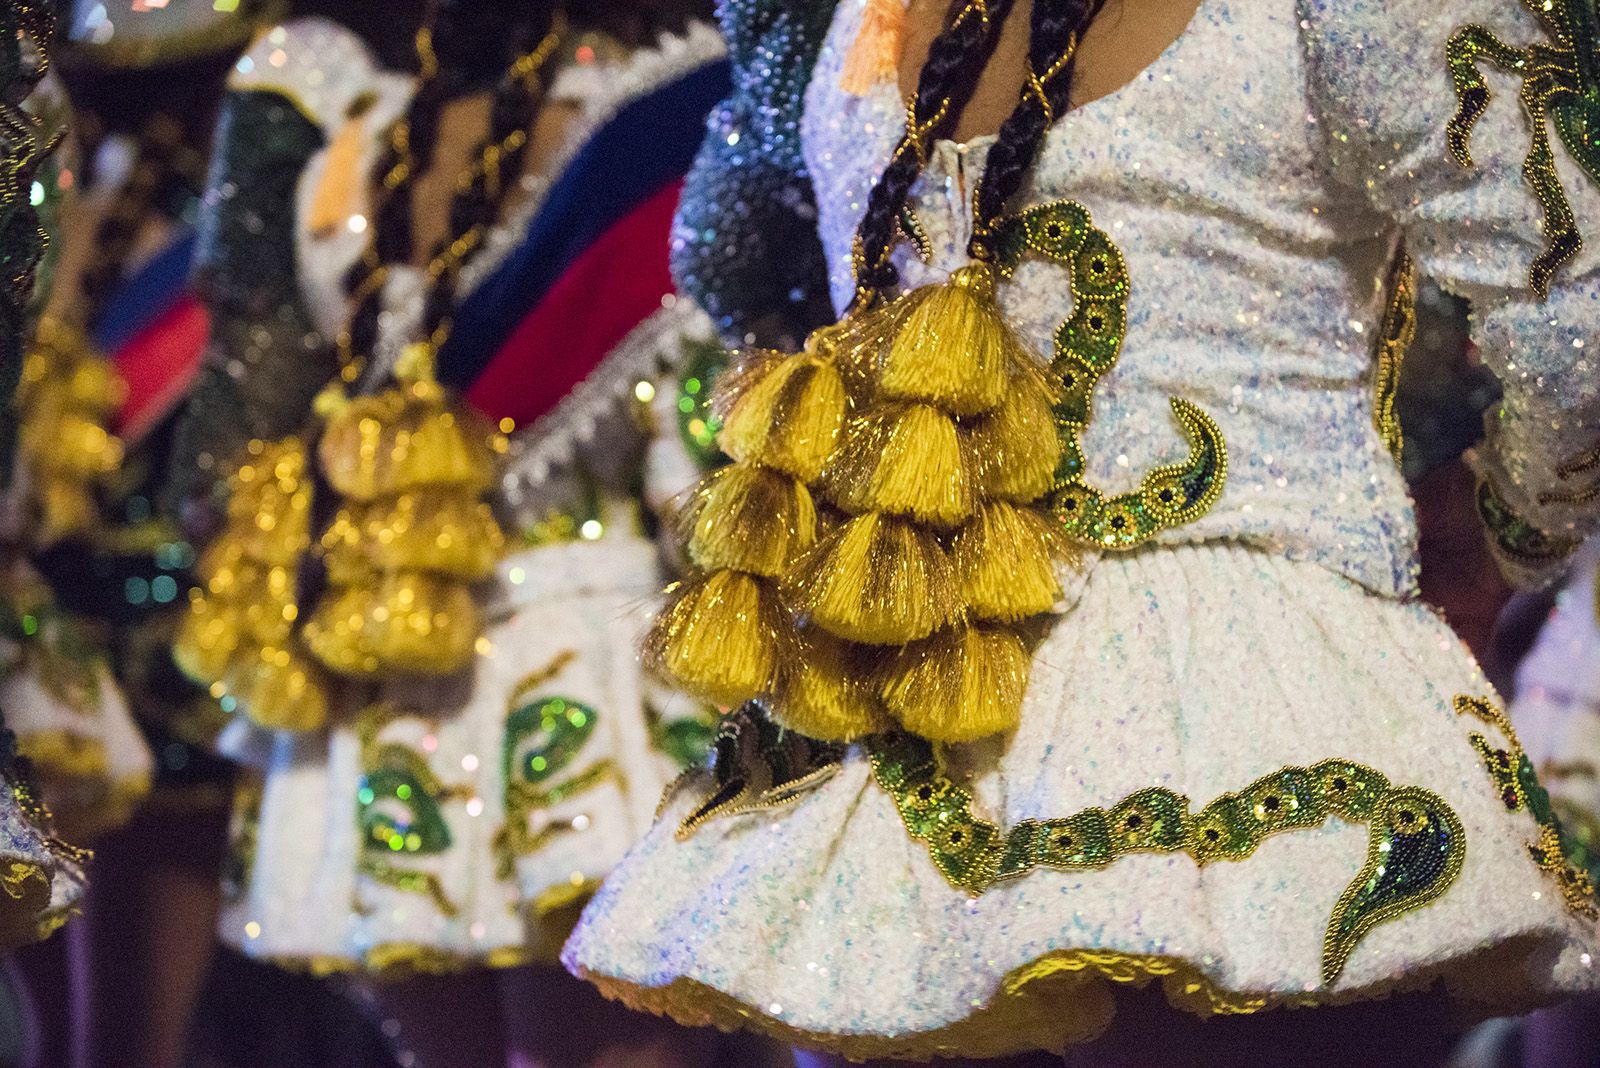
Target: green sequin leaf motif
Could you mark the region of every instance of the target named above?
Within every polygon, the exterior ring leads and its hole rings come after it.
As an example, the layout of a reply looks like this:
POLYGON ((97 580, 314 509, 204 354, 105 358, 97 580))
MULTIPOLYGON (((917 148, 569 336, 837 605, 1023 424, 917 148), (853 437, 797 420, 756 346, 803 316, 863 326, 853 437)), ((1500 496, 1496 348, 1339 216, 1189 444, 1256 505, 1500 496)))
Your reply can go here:
POLYGON ((1367 858, 1363 868, 1335 906, 1325 938, 1322 969, 1324 984, 1333 984, 1362 937, 1375 926, 1431 902, 1444 893, 1459 874, 1465 855, 1465 831, 1457 815, 1440 796, 1419 787, 1397 788, 1382 796, 1372 820, 1367 858))
POLYGON ((421 757, 403 745, 384 745, 378 751, 376 761, 368 767, 359 784, 357 798, 358 819, 366 851, 384 854, 436 855, 444 852, 451 846, 452 838, 442 810, 443 788, 421 757))
POLYGON ((600 716, 592 706, 568 697, 552 695, 529 698, 529 691, 555 677, 574 658, 572 653, 564 653, 514 688, 502 743, 501 769, 504 786, 505 822, 494 838, 499 877, 512 878, 517 859, 535 853, 557 836, 581 828, 587 817, 546 820, 537 831, 530 826, 532 815, 622 776, 611 760, 602 760, 572 774, 566 774, 593 736, 600 716))
POLYGON ((1350 761, 1330 759, 1307 768, 1286 767, 1234 793, 1223 795, 1192 815, 1188 797, 1160 786, 1137 791, 1108 809, 1093 807, 1063 818, 1021 821, 1008 831, 972 813, 973 796, 940 772, 932 747, 913 736, 895 736, 876 743, 869 752, 875 779, 894 801, 909 835, 925 844, 934 865, 955 886, 977 896, 998 882, 1044 868, 1093 871, 1132 853, 1186 853, 1199 864, 1246 859, 1269 834, 1321 826, 1330 817, 1371 825, 1367 863, 1333 911, 1324 945, 1323 978, 1330 985, 1342 971, 1352 949, 1372 926, 1435 900, 1454 881, 1464 856, 1465 840, 1459 820, 1443 800, 1423 789, 1393 787, 1382 773, 1350 761))
POLYGON ((1463 167, 1473 166, 1470 143, 1474 126, 1490 105, 1491 93, 1479 69, 1480 62, 1522 79, 1521 100, 1531 127, 1531 144, 1521 169, 1543 210, 1546 247, 1530 267, 1530 285, 1542 298, 1547 296, 1553 275, 1581 249, 1583 242, 1569 201, 1558 174, 1548 131, 1550 120, 1573 159, 1592 181, 1600 184, 1600 31, 1594 0, 1523 0, 1524 6, 1538 18, 1551 40, 1517 49, 1501 40, 1492 30, 1480 25, 1465 25, 1452 35, 1447 45, 1447 58, 1459 105, 1447 128, 1450 151, 1463 167))
POLYGON ((1101 378, 1117 364, 1125 340, 1130 283, 1123 255, 1105 232, 1095 228, 1085 207, 1062 200, 1026 210, 1000 223, 997 262, 1003 277, 1010 277, 1028 254, 1069 268, 1073 313, 1057 330, 1052 368, 1062 390, 1055 411, 1064 451, 1049 504, 1071 538, 1112 552, 1133 549, 1165 529, 1193 522, 1208 512, 1222 492, 1227 475, 1227 453, 1219 427, 1205 412, 1184 398, 1171 398, 1173 413, 1191 448, 1185 461, 1160 467, 1143 476, 1138 491, 1109 498, 1086 481, 1081 438, 1092 417, 1093 393, 1101 378))
POLYGON ((1504 710, 1486 700, 1459 694, 1453 700, 1458 715, 1469 715, 1498 728, 1509 743, 1509 748, 1496 747, 1481 733, 1470 734, 1471 744, 1480 755, 1507 812, 1528 811, 1539 827, 1539 838, 1527 846, 1531 858, 1540 869, 1555 880, 1569 909, 1588 918, 1600 917, 1600 897, 1590 870, 1594 860, 1588 847, 1568 834, 1545 788, 1540 782, 1532 761, 1524 751, 1504 710))

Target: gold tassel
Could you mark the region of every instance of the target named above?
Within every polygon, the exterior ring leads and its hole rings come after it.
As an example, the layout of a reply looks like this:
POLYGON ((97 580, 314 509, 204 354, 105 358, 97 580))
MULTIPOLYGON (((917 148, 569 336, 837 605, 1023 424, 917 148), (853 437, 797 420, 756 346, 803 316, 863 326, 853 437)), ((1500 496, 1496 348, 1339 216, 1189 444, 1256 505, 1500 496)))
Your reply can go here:
POLYGON ((953 568, 935 533, 875 512, 850 520, 828 533, 788 576, 783 588, 786 601, 796 614, 836 636, 872 645, 897 645, 923 638, 951 621, 959 608, 953 568))
POLYGON ((180 624, 173 646, 173 659, 179 670, 192 680, 209 685, 222 679, 232 658, 238 649, 243 633, 243 610, 238 604, 223 602, 204 595, 198 590, 191 590, 189 607, 180 624))
POLYGON ((1012 385, 1000 408, 975 420, 964 432, 974 471, 974 481, 983 497, 1025 504, 1038 500, 1055 485, 1062 449, 1049 386, 1035 369, 1031 367, 1012 375, 1012 385))
POLYGON ((808 350, 769 364, 761 376, 744 377, 732 387, 741 390, 728 409, 718 443, 734 459, 774 468, 807 482, 816 481, 833 452, 845 414, 847 401, 843 382, 831 362, 808 350))
POLYGON ((466 668, 474 655, 481 622, 479 609, 470 589, 458 581, 426 573, 409 571, 375 574, 369 584, 343 588, 326 594, 301 632, 307 648, 326 666, 343 675, 369 677, 389 672, 418 675, 448 675, 466 668))
POLYGON ((924 404, 891 403, 875 407, 846 425, 844 444, 826 477, 832 501, 850 513, 881 511, 941 527, 957 526, 973 514, 973 501, 968 466, 955 423, 948 415, 924 404))
POLYGON ((505 536, 489 505, 456 492, 422 490, 375 502, 343 507, 321 539, 333 583, 360 582, 363 574, 374 571, 424 571, 475 583, 490 577, 504 552, 505 536))
POLYGON ((406 382, 396 388, 348 402, 328 419, 319 444, 319 460, 330 485, 345 498, 363 502, 430 487, 452 487, 476 496, 490 486, 497 445, 495 435, 469 414, 448 407, 442 388, 429 380, 406 382))
POLYGON ((735 463, 708 475, 680 514, 683 538, 691 561, 704 570, 730 569, 767 577, 778 577, 796 559, 814 545, 818 536, 818 517, 807 486, 787 475, 748 463, 735 463))
POLYGON ((906 308, 891 318, 905 317, 887 347, 877 371, 877 386, 883 397, 924 402, 960 416, 976 415, 999 407, 1006 394, 1009 366, 1026 363, 1030 358, 1002 316, 996 302, 994 272, 987 264, 975 263, 955 271, 946 282, 922 287, 896 300, 906 308))
POLYGON ((783 625, 781 609, 761 579, 735 571, 720 571, 701 581, 688 582, 657 617, 644 643, 645 664, 689 693, 723 706, 734 706, 770 691, 778 661, 779 632, 783 625))
POLYGON ((285 648, 263 647, 252 657, 236 662, 227 679, 227 690, 235 695, 249 720, 265 729, 303 732, 319 729, 327 723, 328 701, 325 676, 319 667, 285 648))
POLYGON ((1059 540, 1050 522, 1033 510, 994 501, 954 537, 951 552, 962 594, 972 618, 1012 623, 1051 610, 1061 594, 1055 571, 1059 540))
POLYGON ((247 556, 264 563, 287 566, 296 565, 310 544, 311 485, 305 476, 306 458, 303 443, 296 437, 269 444, 254 441, 250 447, 255 456, 230 479, 231 494, 228 505, 228 533, 223 536, 236 542, 247 556))
POLYGON ((906 17, 905 0, 868 0, 860 30, 845 57, 839 85, 842 91, 853 96, 863 96, 876 86, 896 75, 902 50, 906 17))
POLYGON ((901 651, 889 669, 881 693, 887 707, 906 730, 938 744, 968 743, 1015 727, 1019 720, 1030 667, 1030 655, 1019 637, 1008 629, 960 627, 946 630, 901 651))
POLYGON ((774 721, 805 736, 828 741, 846 742, 888 729, 891 725, 871 684, 872 675, 860 649, 809 627, 806 633, 785 646, 776 694, 769 711, 774 721))

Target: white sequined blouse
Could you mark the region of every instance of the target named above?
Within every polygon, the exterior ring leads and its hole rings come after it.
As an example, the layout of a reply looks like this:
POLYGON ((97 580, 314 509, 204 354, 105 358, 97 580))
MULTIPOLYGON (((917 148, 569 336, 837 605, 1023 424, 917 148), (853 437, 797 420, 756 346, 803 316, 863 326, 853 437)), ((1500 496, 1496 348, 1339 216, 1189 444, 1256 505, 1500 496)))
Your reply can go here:
MULTIPOLYGON (((1082 204, 1125 255, 1132 287, 1123 357, 1094 392, 1095 413, 1083 440, 1089 481, 1108 495, 1133 491, 1146 471, 1183 460, 1189 450, 1168 398, 1186 397, 1215 419, 1227 444, 1230 468, 1224 490, 1209 515, 1158 534, 1160 544, 1231 539, 1323 565, 1381 594, 1414 592, 1416 529, 1407 489, 1374 423, 1375 336, 1382 321, 1386 268, 1403 240, 1424 274, 1473 302, 1473 337, 1506 389, 1477 463, 1516 514, 1557 535, 1592 527, 1596 504, 1539 503, 1557 483, 1556 464, 1592 449, 1600 433, 1600 380, 1588 360, 1600 309, 1600 194, 1555 141, 1560 175, 1590 246, 1558 275, 1547 303, 1531 293, 1528 267, 1543 247, 1540 205, 1519 171, 1531 138, 1514 78, 1488 73, 1493 100, 1473 136, 1474 170, 1461 167, 1447 151, 1446 126, 1458 104, 1444 57, 1447 39, 1464 23, 1480 21, 1517 46, 1548 39, 1533 15, 1509 0, 1202 0, 1186 32, 1131 83, 1058 119, 1014 210, 1066 198, 1082 204)), ((842 60, 858 31, 867 0, 844 0, 811 82, 803 130, 837 305, 853 293, 849 247, 870 189, 904 131, 902 104, 892 82, 856 98, 839 89, 842 60)), ((962 264, 970 227, 970 194, 994 139, 937 143, 911 203, 934 248, 928 264, 900 250, 907 285, 935 280, 962 264)), ((1001 293, 1006 310, 1043 353, 1072 305, 1065 269, 1029 259, 1001 293)), ((1508 569, 1531 580, 1550 568, 1509 559, 1508 569)))

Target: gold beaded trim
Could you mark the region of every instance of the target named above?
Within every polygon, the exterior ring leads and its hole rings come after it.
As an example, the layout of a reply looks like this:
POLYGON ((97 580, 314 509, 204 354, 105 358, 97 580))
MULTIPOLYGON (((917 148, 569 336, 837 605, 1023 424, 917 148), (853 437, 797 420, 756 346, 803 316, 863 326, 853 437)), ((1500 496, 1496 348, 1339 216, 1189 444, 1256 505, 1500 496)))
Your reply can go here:
POLYGON ((1474 166, 1469 144, 1474 126, 1490 105, 1491 93, 1477 66, 1481 63, 1523 79, 1520 97, 1529 122, 1531 142, 1521 171, 1542 207, 1546 248, 1530 265, 1530 285, 1541 298, 1547 298, 1551 281, 1558 270, 1578 253, 1584 243, 1557 169, 1548 131, 1551 120, 1572 158, 1590 179, 1600 184, 1600 142, 1591 133, 1600 123, 1600 89, 1595 72, 1600 68, 1597 17, 1592 0, 1523 0, 1523 6, 1535 15, 1551 40, 1519 48, 1504 43, 1491 29, 1474 24, 1461 27, 1447 41, 1447 59, 1459 106, 1447 129, 1450 151, 1463 168, 1474 166))
POLYGON ((1388 303, 1376 343, 1374 385, 1374 425, 1397 466, 1403 462, 1403 432, 1396 410, 1396 400, 1404 361, 1414 341, 1417 329, 1417 268, 1404 248, 1398 251, 1390 270, 1387 287, 1388 303))

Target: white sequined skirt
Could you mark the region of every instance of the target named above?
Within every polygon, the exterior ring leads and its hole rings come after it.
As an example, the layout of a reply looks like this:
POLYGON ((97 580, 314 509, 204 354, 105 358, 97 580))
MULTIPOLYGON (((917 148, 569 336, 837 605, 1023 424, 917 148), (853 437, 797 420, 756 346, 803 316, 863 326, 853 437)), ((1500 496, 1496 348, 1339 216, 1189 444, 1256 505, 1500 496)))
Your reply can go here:
POLYGON ((1320 567, 1230 545, 1148 549, 1098 561, 1077 599, 1037 650, 1021 728, 1002 741, 950 751, 935 765, 926 749, 880 741, 851 748, 834 771, 785 806, 711 818, 683 837, 678 825, 706 799, 709 784, 686 785, 589 905, 563 956, 569 968, 627 1003, 693 1024, 752 1027, 854 1056, 994 1055, 1036 1048, 1058 1050, 1099 1033, 1114 1013, 1114 984, 1161 981, 1172 1002, 1202 1014, 1252 1012, 1283 1005, 1365 998, 1441 979, 1457 994, 1509 1011, 1558 991, 1593 987, 1594 903, 1557 852, 1531 853, 1547 836, 1539 794, 1517 779, 1519 748, 1497 716, 1487 683, 1456 635, 1427 607, 1379 597, 1320 567))
POLYGON ((512 553, 499 568, 491 625, 470 679, 448 686, 395 683, 353 721, 314 735, 257 737, 259 782, 240 793, 221 930, 225 942, 259 958, 324 971, 358 968, 443 970, 480 965, 508 965, 554 955, 578 904, 649 826, 661 791, 679 769, 659 742, 696 712, 681 698, 647 692, 634 653, 661 586, 653 547, 637 536, 616 529, 601 540, 564 542, 512 553))

